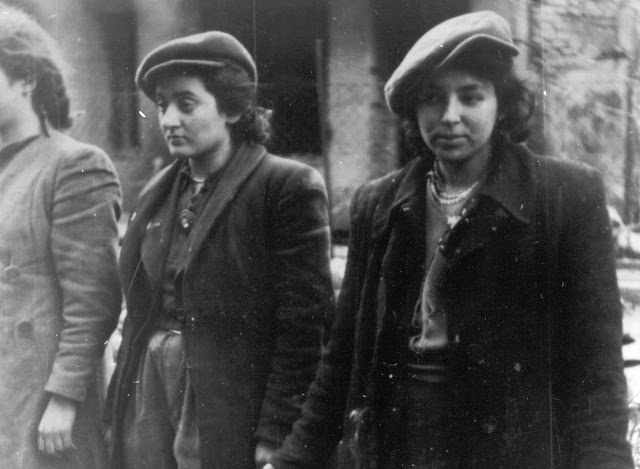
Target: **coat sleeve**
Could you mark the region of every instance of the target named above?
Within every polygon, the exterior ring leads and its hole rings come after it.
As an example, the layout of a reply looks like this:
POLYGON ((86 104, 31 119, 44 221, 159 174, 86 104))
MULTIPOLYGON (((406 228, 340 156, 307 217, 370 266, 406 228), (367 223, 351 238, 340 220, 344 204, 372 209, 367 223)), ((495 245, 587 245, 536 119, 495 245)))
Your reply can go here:
POLYGON ((334 300, 330 269, 330 234, 328 220, 327 198, 324 183, 319 173, 308 166, 294 165, 281 175, 268 191, 268 211, 266 215, 270 283, 275 301, 275 338, 265 396, 263 401, 256 438, 259 443, 272 447, 278 446, 290 431, 292 423, 299 416, 300 408, 309 384, 312 380, 319 360, 323 326, 333 318, 334 300))
POLYGON ((366 244, 362 234, 364 230, 361 220, 364 214, 359 201, 362 190, 359 190, 353 198, 350 211, 351 225, 349 248, 345 274, 340 293, 335 321, 332 326, 328 344, 323 351, 315 379, 310 387, 308 397, 302 409, 302 416, 294 424, 292 432, 287 438, 274 459, 275 469, 314 468, 324 467, 333 454, 342 434, 342 428, 349 387, 352 364, 354 357, 354 342, 357 314, 364 273, 366 254, 366 244))
POLYGON ((121 294, 116 267, 117 221, 120 214, 121 195, 119 182, 113 165, 106 155, 96 148, 88 147, 80 151, 70 152, 58 165, 54 183, 50 233, 51 251, 62 299, 62 327, 59 337, 59 345, 45 390, 79 401, 83 401, 89 388, 93 387, 96 367, 103 351, 105 342, 116 326, 121 306, 121 294))
POLYGON ((584 180, 576 181, 569 177, 560 191, 562 205, 558 250, 560 281, 559 287, 558 344, 556 357, 557 369, 556 385, 558 401, 566 405, 564 436, 561 441, 561 451, 569 460, 564 467, 587 469, 611 467, 632 468, 630 449, 626 440, 627 422, 626 382, 623 370, 622 349, 622 319, 620 298, 617 283, 613 245, 602 180, 595 170, 588 169, 584 180))

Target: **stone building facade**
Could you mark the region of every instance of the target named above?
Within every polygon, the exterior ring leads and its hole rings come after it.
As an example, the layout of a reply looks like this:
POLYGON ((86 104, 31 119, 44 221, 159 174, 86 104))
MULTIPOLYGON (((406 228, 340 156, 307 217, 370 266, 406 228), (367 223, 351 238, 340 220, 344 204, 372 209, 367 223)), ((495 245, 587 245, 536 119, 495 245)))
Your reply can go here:
POLYGON ((610 203, 618 208, 626 222, 638 221, 640 168, 638 130, 640 98, 638 62, 640 12, 635 0, 196 0, 4 0, 31 11, 60 42, 70 65, 69 86, 77 119, 71 134, 105 148, 117 163, 125 189, 125 208, 155 169, 168 162, 151 103, 134 90, 133 77, 137 62, 155 45, 174 37, 207 29, 223 29, 237 36, 257 58, 262 103, 273 108, 276 134, 272 150, 310 162, 323 171, 330 185, 335 225, 346 227, 345 208, 357 185, 402 165, 407 157, 398 123, 386 108, 382 90, 385 81, 410 46, 431 26, 455 14, 484 9, 494 10, 509 19, 522 52, 516 67, 530 77, 538 95, 538 114, 530 144, 535 150, 562 158, 581 160, 597 167, 604 175, 610 203))

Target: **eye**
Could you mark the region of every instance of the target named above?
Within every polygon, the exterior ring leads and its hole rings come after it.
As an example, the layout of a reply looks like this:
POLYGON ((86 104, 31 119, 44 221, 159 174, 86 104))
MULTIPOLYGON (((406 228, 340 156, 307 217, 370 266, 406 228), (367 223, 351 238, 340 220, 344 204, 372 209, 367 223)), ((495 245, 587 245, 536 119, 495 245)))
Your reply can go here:
POLYGON ((433 105, 442 103, 443 99, 444 99, 441 94, 435 91, 425 91, 422 96, 421 99, 422 103, 427 104, 429 104, 433 105))
POLYGON ((155 104, 159 112, 163 114, 165 113, 167 108, 167 104, 165 101, 157 100, 155 104))
POLYGON ((185 113, 189 113, 190 112, 195 108, 195 104, 192 100, 188 99, 180 99, 177 104, 180 111, 185 113))
POLYGON ((482 101, 483 100, 483 96, 479 93, 463 93, 460 98, 461 102, 462 102, 468 105, 474 105, 482 101))

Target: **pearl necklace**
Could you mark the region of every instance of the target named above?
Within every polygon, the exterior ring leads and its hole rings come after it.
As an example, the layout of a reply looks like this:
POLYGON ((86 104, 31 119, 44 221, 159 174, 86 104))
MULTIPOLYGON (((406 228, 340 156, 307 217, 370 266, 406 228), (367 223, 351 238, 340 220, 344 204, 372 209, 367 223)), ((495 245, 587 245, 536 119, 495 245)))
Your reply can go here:
POLYGON ((479 181, 474 182, 472 185, 460 192, 456 193, 446 193, 441 187, 437 175, 432 171, 428 173, 430 183, 429 187, 434 197, 439 204, 444 205, 454 205, 462 202, 467 199, 475 187, 478 185, 479 181))

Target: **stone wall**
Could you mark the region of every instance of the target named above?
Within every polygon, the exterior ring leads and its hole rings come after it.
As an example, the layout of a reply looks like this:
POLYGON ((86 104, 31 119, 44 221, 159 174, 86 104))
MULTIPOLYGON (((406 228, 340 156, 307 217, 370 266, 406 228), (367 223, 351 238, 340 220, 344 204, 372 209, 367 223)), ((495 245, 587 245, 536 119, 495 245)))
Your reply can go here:
MULTIPOLYGON (((629 70, 640 39, 640 3, 635 0, 556 0, 508 2, 504 0, 469 0, 468 10, 492 9, 509 19, 522 54, 517 63, 519 70, 532 75, 539 97, 539 109, 531 145, 534 149, 562 158, 580 160, 593 165, 602 172, 608 191, 609 202, 615 205, 627 221, 638 217, 640 168, 637 123, 640 118, 640 72, 629 70)), ((113 139, 113 73, 106 44, 104 16, 131 8, 135 19, 135 63, 154 46, 170 38, 202 30, 204 5, 214 5, 200 0, 37 0, 7 0, 28 7, 59 42, 70 65, 69 86, 76 123, 70 131, 72 135, 105 148, 116 160, 128 192, 133 195, 152 171, 152 160, 166 157, 152 105, 143 95, 136 95, 141 116, 132 120, 137 132, 135 144, 124 148, 113 139)), ((357 186, 398 166, 398 124, 387 110, 381 91, 388 71, 381 71, 379 41, 384 40, 375 24, 380 21, 380 0, 327 0, 327 112, 330 135, 328 150, 335 205, 346 205, 357 186)), ((393 23, 394 31, 407 22, 425 21, 447 12, 446 2, 432 2, 428 8, 402 1, 403 15, 415 9, 415 15, 406 21, 393 23)), ((235 22, 231 2, 216 0, 216 7, 232 27, 235 22)))
POLYGON ((637 103, 630 106, 627 100, 630 85, 637 86, 638 82, 629 82, 631 51, 624 49, 624 44, 636 44, 637 40, 630 37, 631 30, 623 27, 623 18, 631 12, 625 8, 628 3, 620 0, 599 1, 595 0, 548 0, 530 3, 531 26, 530 39, 536 50, 530 64, 538 77, 540 132, 545 152, 561 158, 582 161, 596 167, 604 177, 608 201, 629 219, 634 209, 629 207, 629 201, 637 191, 638 179, 625 185, 625 176, 638 170, 637 142, 627 139, 627 133, 639 117, 637 103))

